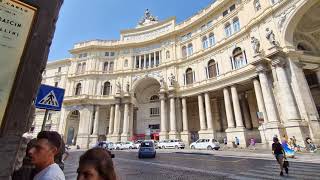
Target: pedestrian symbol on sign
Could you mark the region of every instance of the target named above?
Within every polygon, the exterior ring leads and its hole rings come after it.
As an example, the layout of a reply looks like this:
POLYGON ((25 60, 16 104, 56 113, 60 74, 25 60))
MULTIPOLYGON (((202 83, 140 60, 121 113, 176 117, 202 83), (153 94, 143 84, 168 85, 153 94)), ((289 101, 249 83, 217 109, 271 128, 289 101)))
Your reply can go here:
POLYGON ((59 105, 56 97, 53 90, 49 92, 44 98, 39 101, 39 104, 45 105, 49 105, 59 107, 59 105))

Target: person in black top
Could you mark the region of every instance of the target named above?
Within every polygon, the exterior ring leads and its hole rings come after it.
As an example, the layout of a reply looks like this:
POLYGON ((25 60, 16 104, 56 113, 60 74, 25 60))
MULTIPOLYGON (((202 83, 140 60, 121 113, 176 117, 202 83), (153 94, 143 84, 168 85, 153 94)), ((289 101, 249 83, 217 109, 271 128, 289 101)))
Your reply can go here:
MULTIPOLYGON (((279 139, 276 137, 274 137, 273 140, 274 143, 272 145, 272 153, 274 154, 277 161, 279 163, 281 172, 280 171, 280 176, 283 176, 283 166, 285 153, 283 148, 281 144, 279 143, 279 139)), ((285 170, 288 175, 288 167, 285 167, 285 170)))

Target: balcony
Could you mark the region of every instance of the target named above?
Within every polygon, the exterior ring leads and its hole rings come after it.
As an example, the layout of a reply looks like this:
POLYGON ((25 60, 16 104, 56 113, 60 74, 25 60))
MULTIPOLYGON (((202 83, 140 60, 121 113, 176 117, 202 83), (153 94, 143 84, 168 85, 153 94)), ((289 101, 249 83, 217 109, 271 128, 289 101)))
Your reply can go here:
POLYGON ((114 96, 112 95, 96 95, 80 94, 82 95, 77 95, 65 96, 64 99, 64 104, 73 104, 85 102, 86 103, 92 103, 105 104, 109 104, 113 102, 114 100, 114 96))

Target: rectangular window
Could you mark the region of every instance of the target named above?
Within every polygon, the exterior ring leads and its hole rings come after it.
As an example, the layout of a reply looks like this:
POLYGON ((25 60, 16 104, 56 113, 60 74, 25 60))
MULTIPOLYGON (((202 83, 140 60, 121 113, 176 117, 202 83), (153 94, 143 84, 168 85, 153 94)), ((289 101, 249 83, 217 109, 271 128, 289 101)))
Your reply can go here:
POLYGON ((201 31, 204 31, 206 29, 206 25, 202 25, 201 27, 201 31))
POLYGON ((141 56, 136 56, 136 68, 139 68, 139 57, 141 56))
POLYGON ((87 57, 87 53, 85 53, 84 52, 83 57, 87 57))
POLYGON ((58 67, 58 72, 61 72, 61 67, 58 67))
POLYGON ((156 53, 156 66, 160 65, 159 64, 159 59, 160 55, 158 54, 160 54, 158 50, 156 53))
POLYGON ((110 56, 113 57, 115 54, 115 52, 110 52, 110 56))
POLYGON ((160 114, 160 110, 157 106, 157 108, 150 108, 150 116, 159 116, 160 114))
POLYGON ((54 85, 56 87, 58 87, 58 82, 55 82, 54 85))
POLYGON ((212 20, 207 23, 207 27, 211 27, 213 25, 213 21, 212 20))
POLYGON ((228 14, 228 10, 225 10, 223 13, 223 17, 227 15, 228 14))
POLYGON ((231 7, 230 5, 230 12, 234 10, 235 10, 236 7, 234 3, 231 7))
POLYGON ((109 56, 109 52, 105 52, 105 56, 109 56))

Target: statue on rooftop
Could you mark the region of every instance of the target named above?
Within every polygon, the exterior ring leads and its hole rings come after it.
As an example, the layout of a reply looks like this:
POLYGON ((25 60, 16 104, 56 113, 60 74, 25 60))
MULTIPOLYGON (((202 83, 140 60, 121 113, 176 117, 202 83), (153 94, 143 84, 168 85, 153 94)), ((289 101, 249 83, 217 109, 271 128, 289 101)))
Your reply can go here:
POLYGON ((153 16, 150 12, 149 9, 146 9, 144 15, 144 17, 139 21, 139 25, 144 25, 146 23, 150 22, 154 22, 158 21, 157 17, 153 16))

